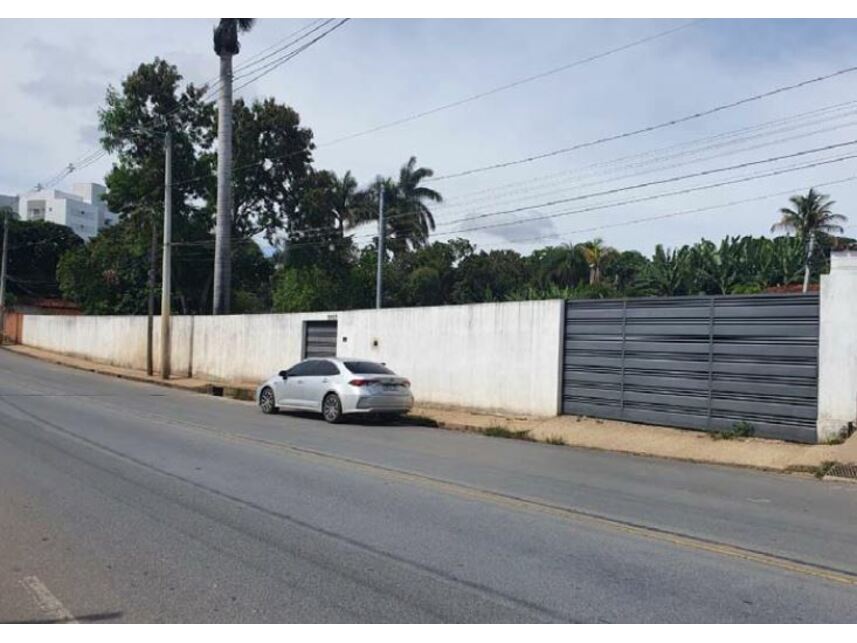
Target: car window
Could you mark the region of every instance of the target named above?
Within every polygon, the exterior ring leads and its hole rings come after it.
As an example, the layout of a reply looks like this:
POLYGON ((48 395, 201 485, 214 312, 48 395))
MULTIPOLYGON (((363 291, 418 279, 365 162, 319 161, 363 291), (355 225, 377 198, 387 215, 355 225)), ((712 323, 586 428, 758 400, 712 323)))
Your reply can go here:
POLYGON ((317 374, 324 376, 334 376, 340 374, 339 368, 333 363, 329 361, 325 360, 321 360, 318 364, 317 369, 317 374))
POLYGON ((347 361, 343 363, 349 371, 355 374, 394 374, 393 371, 378 363, 366 361, 347 361))
POLYGON ((311 374, 312 368, 316 361, 305 361, 297 364, 292 367, 288 370, 288 376, 306 376, 311 374))

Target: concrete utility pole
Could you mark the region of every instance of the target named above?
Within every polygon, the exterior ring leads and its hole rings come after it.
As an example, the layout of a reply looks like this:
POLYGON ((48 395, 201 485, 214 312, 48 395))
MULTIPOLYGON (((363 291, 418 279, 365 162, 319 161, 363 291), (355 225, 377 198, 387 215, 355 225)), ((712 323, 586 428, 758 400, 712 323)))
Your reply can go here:
POLYGON ((171 308, 171 232, 172 210, 172 134, 168 129, 165 136, 164 200, 162 283, 161 320, 160 347, 161 379, 169 379, 171 371, 171 332, 170 318, 171 308))
POLYGON ((232 188, 232 54, 220 56, 220 70, 221 86, 218 103, 217 166, 217 197, 213 291, 213 314, 218 315, 230 313, 231 277, 231 244, 232 188))
POLYGON ((378 235, 378 250, 377 265, 376 288, 376 309, 382 308, 383 292, 383 267, 385 248, 385 231, 384 208, 384 186, 382 182, 379 182, 379 212, 378 235))
POLYGON ((156 267, 157 243, 157 228, 154 215, 154 212, 150 212, 150 225, 151 231, 150 254, 150 261, 147 286, 148 290, 147 323, 147 375, 152 376, 154 372, 153 343, 153 322, 155 295, 154 296, 156 267))
POLYGON ((0 266, 0 344, 4 343, 5 339, 5 313, 6 301, 5 297, 8 247, 9 223, 10 222, 9 209, 4 209, 4 228, 2 246, 2 266, 0 266))

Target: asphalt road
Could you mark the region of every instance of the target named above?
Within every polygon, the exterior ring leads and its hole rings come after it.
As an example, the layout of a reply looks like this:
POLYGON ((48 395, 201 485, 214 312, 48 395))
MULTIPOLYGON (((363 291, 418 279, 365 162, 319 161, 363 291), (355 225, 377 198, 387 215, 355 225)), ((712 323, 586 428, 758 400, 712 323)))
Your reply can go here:
POLYGON ((857 487, 765 473, 518 442, 412 426, 328 425, 310 416, 263 416, 253 405, 128 382, 56 366, 0 350, 0 622, 617 622, 857 622, 857 487))

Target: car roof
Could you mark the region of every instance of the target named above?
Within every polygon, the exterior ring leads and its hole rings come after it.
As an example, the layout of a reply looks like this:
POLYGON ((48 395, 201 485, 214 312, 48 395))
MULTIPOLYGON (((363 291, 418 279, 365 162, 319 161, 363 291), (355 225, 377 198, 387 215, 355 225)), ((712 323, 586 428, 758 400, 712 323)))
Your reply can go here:
POLYGON ((301 361, 326 360, 339 363, 350 362, 368 362, 378 364, 383 364, 382 362, 372 359, 363 358, 343 357, 312 357, 310 358, 306 358, 301 361))

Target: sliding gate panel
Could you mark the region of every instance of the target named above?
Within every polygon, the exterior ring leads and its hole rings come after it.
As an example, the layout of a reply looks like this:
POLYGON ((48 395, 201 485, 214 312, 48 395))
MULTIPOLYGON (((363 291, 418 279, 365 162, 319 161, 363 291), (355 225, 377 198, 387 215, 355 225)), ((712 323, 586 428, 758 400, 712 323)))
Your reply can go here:
POLYGON ((304 323, 304 331, 303 358, 310 358, 335 357, 337 346, 337 321, 331 320, 329 321, 308 321, 304 323))
POLYGON ((752 423, 756 435, 806 442, 816 441, 818 333, 819 306, 817 294, 798 295, 707 296, 610 300, 577 300, 567 302, 564 340, 563 413, 714 431, 730 430, 738 421, 752 423))

